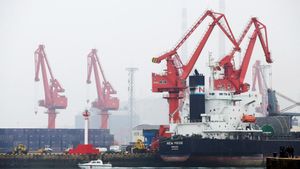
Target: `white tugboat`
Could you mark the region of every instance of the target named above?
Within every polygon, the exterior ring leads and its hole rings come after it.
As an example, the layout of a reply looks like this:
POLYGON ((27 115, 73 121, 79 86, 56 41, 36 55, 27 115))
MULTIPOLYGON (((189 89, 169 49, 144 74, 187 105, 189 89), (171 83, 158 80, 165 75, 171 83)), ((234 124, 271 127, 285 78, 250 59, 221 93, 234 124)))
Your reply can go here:
POLYGON ((93 160, 87 163, 79 163, 78 166, 82 169, 98 169, 107 168, 111 168, 112 166, 112 164, 108 163, 104 164, 102 160, 98 159, 99 160, 93 160))

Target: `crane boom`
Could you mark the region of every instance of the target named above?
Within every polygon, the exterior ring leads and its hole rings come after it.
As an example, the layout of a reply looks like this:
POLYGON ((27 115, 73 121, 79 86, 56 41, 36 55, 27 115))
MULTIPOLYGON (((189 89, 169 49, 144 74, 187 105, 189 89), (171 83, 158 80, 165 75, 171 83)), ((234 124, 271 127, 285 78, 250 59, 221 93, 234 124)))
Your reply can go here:
POLYGON ((277 90, 276 93, 276 94, 284 99, 285 99, 293 104, 291 105, 290 105, 280 110, 280 112, 285 112, 294 108, 298 106, 300 106, 300 102, 294 100, 288 97, 283 94, 278 92, 277 90))
MULTIPOLYGON (((266 61, 269 63, 273 63, 272 62, 269 50, 268 43, 267 31, 266 26, 259 21, 258 22, 257 18, 253 17, 247 25, 243 31, 240 37, 237 42, 238 46, 240 46, 240 45, 249 31, 252 25, 254 25, 257 32, 259 36, 260 41, 266 57, 266 61), (263 36, 260 30, 263 29, 264 31, 265 38, 263 38, 263 36)), ((231 62, 233 58, 235 53, 241 49, 235 47, 229 54, 221 59, 218 64, 219 64, 220 67, 224 66, 227 63, 231 62)))
POLYGON ((40 79, 39 78, 39 73, 41 70, 43 79, 44 91, 45 96, 44 100, 39 100, 39 106, 44 107, 48 109, 46 113, 48 114, 48 128, 55 128, 55 124, 56 114, 57 114, 56 109, 66 109, 67 105, 67 98, 64 96, 59 94, 64 92, 65 91, 60 84, 58 80, 54 78, 52 71, 44 50, 44 45, 39 45, 38 49, 35 52, 35 80, 37 83, 40 79), (50 75, 50 82, 48 82, 47 71, 47 69, 50 75))
POLYGON ((92 70, 93 68, 95 79, 96 87, 97 91, 97 95, 100 101, 102 101, 104 100, 102 90, 101 82, 99 74, 98 67, 101 71, 101 66, 96 65, 99 63, 97 57, 97 51, 96 49, 92 49, 91 53, 89 53, 88 58, 87 64, 88 70, 88 74, 87 83, 90 84, 91 82, 91 76, 92 70))
POLYGON ((220 60, 215 70, 221 70, 222 67, 224 71, 224 78, 214 80, 215 89, 222 90, 229 90, 234 91, 235 94, 246 92, 249 90, 249 84, 243 82, 244 81, 248 68, 253 51, 256 41, 257 37, 259 37, 265 56, 267 63, 272 63, 271 55, 269 50, 267 32, 266 26, 257 20, 254 16, 247 25, 237 43, 240 45, 249 31, 252 25, 254 25, 254 30, 251 36, 241 65, 239 69, 235 69, 233 65, 233 61, 234 55, 237 51, 235 47, 230 54, 227 55, 220 60), (264 30, 263 34, 261 30, 264 30))
POLYGON ((169 95, 165 97, 168 101, 169 105, 169 121, 171 122, 180 123, 181 120, 179 114, 179 100, 183 98, 182 92, 186 89, 186 80, 194 66, 204 47, 216 24, 223 32, 233 44, 238 51, 239 48, 225 16, 222 14, 210 11, 206 11, 202 17, 201 17, 192 28, 176 46, 175 48, 168 52, 158 57, 152 58, 152 62, 156 63, 160 63, 162 60, 166 60, 167 66, 166 73, 163 75, 152 73, 152 92, 168 92, 169 95), (213 20, 197 47, 187 64, 183 64, 177 52, 177 51, 196 29, 202 22, 202 21, 208 17, 211 17, 213 20), (225 28, 221 23, 221 19, 225 19, 225 28))
MULTIPOLYGON (((177 53, 177 51, 184 43, 194 32, 203 21, 209 16, 213 18, 214 20, 215 21, 211 24, 210 28, 214 29, 215 24, 217 24, 223 32, 234 45, 236 50, 240 50, 239 46, 236 41, 230 27, 226 18, 224 14, 214 12, 210 10, 207 10, 200 18, 195 24, 188 32, 173 49, 166 53, 158 57, 156 57, 152 58, 152 62, 155 63, 160 63, 161 61, 171 57, 177 53), (228 31, 222 26, 220 22, 219 22, 222 17, 225 21, 226 27, 228 30, 228 31), (215 18, 217 17, 214 15, 219 15, 219 17, 215 18)), ((207 31, 206 35, 207 34, 209 36, 211 32, 212 31, 207 31)), ((207 41, 206 37, 205 39, 204 37, 203 40, 207 41)), ((193 60, 198 60, 196 59, 190 59, 193 60)), ((201 46, 200 44, 198 47, 201 46)))
POLYGON ((106 79, 104 75, 104 72, 101 65, 97 54, 97 50, 96 49, 92 49, 92 51, 88 54, 87 59, 87 78, 86 83, 89 84, 91 83, 91 78, 92 70, 94 73, 97 92, 97 96, 98 98, 93 102, 92 103, 92 107, 99 109, 100 110, 101 110, 100 116, 101 114, 101 123, 100 128, 105 129, 109 128, 108 127, 108 120, 109 116, 108 111, 111 110, 118 110, 119 106, 119 98, 110 96, 117 93, 115 89, 112 86, 106 79), (102 85, 101 82, 101 76, 102 78, 102 85))

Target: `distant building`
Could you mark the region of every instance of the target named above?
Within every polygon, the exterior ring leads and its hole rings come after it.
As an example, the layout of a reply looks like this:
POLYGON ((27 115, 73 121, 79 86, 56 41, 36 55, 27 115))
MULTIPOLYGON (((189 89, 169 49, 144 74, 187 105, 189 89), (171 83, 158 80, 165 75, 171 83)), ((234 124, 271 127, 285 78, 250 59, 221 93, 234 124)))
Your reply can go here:
POLYGON ((168 121, 169 115, 169 113, 167 100, 162 98, 162 96, 158 98, 137 99, 136 100, 135 112, 139 118, 139 122, 132 126, 135 126, 141 124, 149 124, 153 125, 168 124, 169 120, 168 121))
MULTIPOLYGON (((135 99, 135 105, 133 118, 133 127, 143 123, 154 125, 167 124, 168 122, 168 108, 167 101, 162 98, 150 98, 146 99, 135 99)), ((133 140, 130 137, 130 131, 131 133, 130 124, 130 118, 127 106, 127 102, 120 102, 120 110, 116 111, 110 111, 111 114, 109 118, 109 127, 112 134, 114 134, 115 141, 120 144, 127 144, 133 140)), ((98 129, 100 126, 100 115, 96 115, 101 111, 93 108, 89 111, 91 112, 90 121, 90 129, 98 129)), ((79 113, 75 118, 75 128, 83 128, 84 124, 81 113, 79 113)))
MULTIPOLYGON (((130 143, 130 121, 127 111, 121 110, 119 111, 114 111, 110 112, 111 114, 109 118, 109 122, 108 124, 110 132, 114 135, 115 142, 119 144, 128 144, 129 141, 130 143)), ((101 120, 100 121, 100 116, 95 113, 96 111, 94 110, 90 111, 92 112, 90 118, 90 123, 89 125, 90 129, 99 129, 101 120)), ((75 118, 75 128, 83 128, 84 126, 84 124, 82 120, 81 114, 78 114, 75 118)), ((135 118, 138 119, 138 117, 135 118)))
POLYGON ((131 142, 135 142, 139 139, 143 141, 146 145, 150 145, 152 141, 152 140, 158 133, 160 125, 152 125, 146 124, 142 124, 137 126, 132 129, 132 137, 131 142))

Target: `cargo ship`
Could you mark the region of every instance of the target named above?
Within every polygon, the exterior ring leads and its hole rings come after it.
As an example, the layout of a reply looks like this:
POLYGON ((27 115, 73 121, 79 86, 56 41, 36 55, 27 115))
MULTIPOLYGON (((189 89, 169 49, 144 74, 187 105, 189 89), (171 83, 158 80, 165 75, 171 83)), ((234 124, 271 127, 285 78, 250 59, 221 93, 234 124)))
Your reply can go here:
POLYGON ((261 45, 264 53, 266 62, 269 64, 273 63, 269 49, 266 26, 255 17, 252 17, 238 39, 236 40, 226 19, 224 14, 211 11, 206 11, 178 43, 169 51, 157 57, 152 57, 152 62, 158 64, 166 60, 166 67, 162 74, 152 73, 152 92, 159 93, 168 92, 168 94, 163 96, 168 101, 169 107, 169 126, 160 129, 159 147, 158 151, 161 159, 167 162, 173 162, 183 166, 216 166, 220 167, 227 166, 263 166, 265 157, 272 156, 274 152, 278 152, 281 147, 293 147, 296 155, 300 155, 300 139, 299 134, 290 132, 291 116, 281 114, 280 112, 275 112, 278 108, 274 90, 268 88, 265 81, 263 72, 259 66, 259 61, 256 65, 257 72, 253 73, 253 83, 257 82, 261 92, 249 91, 250 85, 244 82, 250 61, 256 41, 259 39, 261 45), (194 75, 190 75, 192 70, 213 30, 216 25, 219 27, 233 45, 231 52, 214 62, 213 58, 209 58, 209 66, 210 70, 209 81, 209 85, 205 87, 205 76, 195 70, 194 75), (184 43, 185 43, 206 17, 210 17, 213 21, 209 24, 208 28, 199 43, 197 43, 196 48, 186 63, 182 62, 179 50, 184 43), (235 54, 241 52, 241 43, 246 39, 246 35, 251 32, 250 38, 242 58, 240 64, 236 62, 235 54), (256 108, 260 108, 264 111, 257 111, 256 108), (189 83, 187 86, 187 80, 189 76, 189 83))
MULTIPOLYGON (((182 123, 174 124, 170 124, 168 131, 171 137, 165 138, 160 138, 159 143, 159 155, 163 161, 178 163, 184 166, 264 166, 266 157, 276 155, 275 152, 278 152, 281 146, 290 147, 294 148, 295 155, 300 155, 300 138, 299 134, 289 132, 291 117, 287 116, 273 116, 271 115, 265 116, 255 113, 255 109, 261 102, 259 93, 253 91, 236 95, 229 91, 214 90, 213 85, 213 81, 211 81, 208 92, 204 91, 205 83, 205 76, 201 74, 196 74, 189 77, 189 109, 182 123), (276 127, 276 123, 279 123, 280 130, 275 128, 271 132, 266 126, 271 123, 269 126, 276 127), (277 132, 275 131, 288 130, 283 132, 277 132)), ((274 93, 270 91, 268 95, 270 101, 275 102, 274 93)))

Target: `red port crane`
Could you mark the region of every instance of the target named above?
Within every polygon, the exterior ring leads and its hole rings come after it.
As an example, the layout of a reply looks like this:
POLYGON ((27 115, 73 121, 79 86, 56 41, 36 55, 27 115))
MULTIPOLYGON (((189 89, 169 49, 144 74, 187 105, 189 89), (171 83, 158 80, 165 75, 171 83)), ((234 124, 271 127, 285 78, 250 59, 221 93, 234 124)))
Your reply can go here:
POLYGON ((253 24, 254 26, 254 30, 251 36, 241 65, 239 69, 234 68, 233 63, 234 54, 238 51, 237 48, 234 48, 229 55, 226 56, 219 61, 219 65, 215 68, 218 70, 224 69, 224 78, 214 80, 214 88, 218 90, 234 91, 235 94, 243 93, 248 91, 250 85, 244 82, 245 77, 252 54, 253 50, 257 37, 259 37, 265 56, 267 63, 272 63, 272 61, 269 49, 268 42, 267 31, 266 26, 259 21, 254 16, 247 25, 237 42, 239 46, 243 40, 253 24))
POLYGON ((119 98, 110 96, 117 93, 112 86, 106 79, 103 70, 101 66, 97 55, 97 51, 96 49, 92 49, 92 51, 88 54, 87 59, 87 69, 88 67, 87 78, 86 83, 89 84, 91 83, 91 76, 92 70, 93 70, 95 78, 97 93, 98 98, 93 102, 92 103, 92 107, 96 108, 101 110, 101 124, 100 128, 103 129, 107 129, 108 127, 108 121, 109 115, 108 111, 111 110, 118 110, 119 108, 119 98), (101 83, 100 74, 102 77, 102 85, 101 83))
POLYGON ((64 95, 60 95, 66 90, 63 89, 58 80, 54 78, 53 74, 44 50, 45 46, 43 45, 39 45, 38 49, 36 50, 34 54, 35 60, 35 80, 37 83, 40 79, 39 80, 39 75, 40 69, 41 69, 43 81, 45 97, 44 100, 39 100, 39 106, 44 107, 48 109, 46 113, 48 114, 48 128, 55 128, 55 124, 56 114, 57 114, 56 109, 66 109, 67 105, 67 99, 64 95), (48 81, 47 72, 47 68, 48 70, 49 75, 50 73, 50 81, 48 81))
POLYGON ((216 24, 218 26, 234 45, 238 50, 239 48, 232 32, 229 26, 226 18, 223 14, 215 12, 208 10, 200 18, 196 23, 176 46, 170 51, 158 57, 154 57, 151 62, 158 63, 165 59, 167 64, 167 68, 163 75, 152 73, 152 92, 168 92, 168 95, 163 97, 168 100, 169 108, 169 123, 180 123, 181 119, 179 113, 179 100, 183 98, 183 92, 186 88, 186 80, 195 64, 216 24), (211 17, 213 21, 210 24, 208 28, 193 54, 187 64, 183 64, 177 52, 178 50, 202 22, 206 17, 211 17), (220 24, 222 19, 225 21, 225 25, 220 24))

